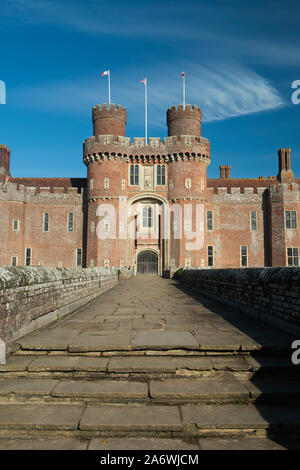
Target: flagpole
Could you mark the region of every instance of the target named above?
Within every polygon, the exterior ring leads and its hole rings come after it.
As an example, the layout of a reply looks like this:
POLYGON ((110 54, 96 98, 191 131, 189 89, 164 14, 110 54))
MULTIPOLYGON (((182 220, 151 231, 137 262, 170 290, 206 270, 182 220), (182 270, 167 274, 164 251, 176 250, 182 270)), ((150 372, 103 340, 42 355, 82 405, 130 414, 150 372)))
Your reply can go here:
POLYGON ((147 79, 146 77, 145 86, 145 145, 147 145, 147 79))
POLYGON ((108 84, 109 100, 109 106, 110 108, 111 101, 111 97, 110 82, 110 70, 108 70, 108 84))
POLYGON ((184 72, 183 79, 183 109, 185 109, 185 74, 184 72))

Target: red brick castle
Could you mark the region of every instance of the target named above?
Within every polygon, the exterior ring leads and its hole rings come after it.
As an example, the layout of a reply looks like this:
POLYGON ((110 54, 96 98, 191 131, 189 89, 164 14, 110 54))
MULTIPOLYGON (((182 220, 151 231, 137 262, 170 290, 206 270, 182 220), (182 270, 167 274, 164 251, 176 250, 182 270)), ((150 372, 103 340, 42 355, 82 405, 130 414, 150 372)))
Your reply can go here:
POLYGON ((162 273, 165 269, 173 271, 180 267, 226 268, 231 267, 298 266, 300 241, 299 224, 299 179, 295 179, 291 167, 291 150, 286 148, 279 149, 279 171, 277 177, 250 179, 232 179, 230 173, 231 166, 220 165, 220 179, 207 179, 207 167, 210 162, 210 142, 201 135, 202 114, 199 107, 187 105, 169 108, 167 112, 168 138, 149 138, 149 143, 143 138, 134 138, 133 143, 125 134, 127 115, 125 107, 104 104, 93 107, 93 135, 84 141, 83 160, 87 167, 87 178, 15 178, 10 175, 10 150, 4 145, 0 146, 0 214, 1 220, 0 265, 24 265, 68 267, 73 266, 85 266, 128 267, 138 273, 162 273))

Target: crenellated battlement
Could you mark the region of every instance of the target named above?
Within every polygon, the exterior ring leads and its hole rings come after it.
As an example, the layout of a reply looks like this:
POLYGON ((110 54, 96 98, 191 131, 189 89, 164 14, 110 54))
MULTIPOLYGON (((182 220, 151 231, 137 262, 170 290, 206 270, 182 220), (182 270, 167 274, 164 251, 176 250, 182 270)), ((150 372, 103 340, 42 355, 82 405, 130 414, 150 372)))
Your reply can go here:
POLYGON ((187 104, 184 109, 183 105, 173 106, 167 110, 167 116, 168 136, 177 136, 186 135, 201 136, 201 130, 202 114, 201 110, 198 106, 187 104))
POLYGON ((82 204, 82 200, 84 192, 84 188, 70 187, 42 187, 28 186, 8 181, 4 184, 0 184, 0 200, 30 202, 48 202, 52 201, 58 204, 68 201, 73 203, 82 204))
POLYGON ((101 135, 108 135, 106 134, 125 136, 125 131, 127 120, 127 113, 126 108, 119 105, 111 104, 108 107, 106 103, 103 103, 102 106, 98 104, 92 108, 92 116, 94 131, 94 136, 101 135))

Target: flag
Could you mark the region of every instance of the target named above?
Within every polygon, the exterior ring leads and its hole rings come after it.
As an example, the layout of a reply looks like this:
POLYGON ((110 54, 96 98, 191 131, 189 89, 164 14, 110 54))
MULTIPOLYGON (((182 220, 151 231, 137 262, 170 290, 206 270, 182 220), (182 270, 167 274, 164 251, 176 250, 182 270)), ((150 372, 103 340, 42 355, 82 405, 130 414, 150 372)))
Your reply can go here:
POLYGON ((109 70, 104 71, 101 75, 101 77, 102 77, 109 74, 109 70))
POLYGON ((185 77, 185 72, 182 72, 181 75, 181 77, 185 77))
POLYGON ((140 83, 144 83, 142 84, 146 85, 147 79, 145 78, 141 80, 140 79, 140 83))

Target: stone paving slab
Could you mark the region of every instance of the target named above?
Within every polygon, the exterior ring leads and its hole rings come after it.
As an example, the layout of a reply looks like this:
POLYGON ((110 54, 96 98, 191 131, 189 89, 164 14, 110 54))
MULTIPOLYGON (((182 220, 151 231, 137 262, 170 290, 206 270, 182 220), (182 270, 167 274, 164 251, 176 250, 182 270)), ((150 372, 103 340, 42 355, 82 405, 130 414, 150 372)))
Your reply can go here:
POLYGON ((52 430, 58 429, 65 430, 72 430, 77 429, 79 421, 85 406, 77 404, 76 405, 64 404, 32 404, 6 403, 4 404, 0 404, 0 429, 5 429, 52 430))
POLYGON ((279 380, 275 378, 265 377, 267 378, 255 377, 254 375, 251 381, 245 381, 245 386, 250 393, 252 398, 256 398, 263 397, 266 399, 282 397, 285 399, 289 398, 300 399, 300 381, 295 379, 295 377, 289 377, 279 380))
POLYGON ((0 379, 0 396, 5 396, 10 393, 13 393, 17 395, 44 395, 48 394, 49 395, 54 388, 58 383, 58 380, 50 379, 28 378, 16 379, 0 379))
POLYGON ((182 407, 183 423, 196 424, 198 429, 254 429, 266 429, 271 426, 279 423, 277 408, 260 405, 261 406, 247 405, 223 405, 219 406, 209 405, 184 405, 182 407))
POLYGON ((79 425, 80 429, 85 430, 93 430, 104 431, 108 430, 121 431, 181 431, 182 427, 178 407, 143 405, 104 405, 102 406, 89 406, 84 412, 79 425))
POLYGON ((103 351, 108 351, 112 350, 116 351, 123 350, 131 350, 130 340, 131 342, 131 336, 121 335, 105 335, 107 336, 90 337, 92 336, 77 338, 72 342, 68 346, 68 351, 73 352, 103 351))
POLYGON ((59 397, 66 397, 87 398, 91 397, 98 398, 108 398, 129 399, 133 399, 137 400, 141 399, 148 400, 148 388, 147 384, 139 382, 132 382, 121 380, 117 381, 111 380, 95 380, 91 381, 83 380, 61 380, 52 392, 52 396, 59 397))
POLYGON ((7 362, 4 366, 0 364, 0 373, 2 372, 6 372, 11 371, 18 372, 25 371, 30 363, 34 360, 34 357, 30 357, 26 356, 27 357, 17 356, 13 356, 8 358, 7 362))
POLYGON ((191 379, 167 379, 159 381, 150 381, 150 394, 151 398, 169 400, 173 399, 175 400, 212 399, 234 399, 238 398, 243 399, 249 398, 249 390, 239 381, 233 377, 229 379, 224 379, 220 377, 216 379, 212 378, 191 379))
POLYGON ((199 445, 201 450, 211 450, 215 451, 220 450, 286 450, 292 448, 296 450, 300 450, 300 442, 295 440, 288 442, 278 442, 269 438, 244 438, 239 438, 222 439, 214 438, 207 438, 199 440, 199 445))
POLYGON ((300 371, 298 367, 292 363, 291 359, 291 355, 282 356, 278 356, 274 355, 274 356, 265 357, 265 356, 254 357, 250 356, 247 357, 247 361, 251 367, 253 371, 258 371, 262 369, 270 371, 277 371, 277 372, 281 369, 289 369, 294 371, 295 375, 299 375, 300 371))
POLYGON ((179 450, 199 450, 199 447, 197 443, 192 443, 188 441, 178 439, 150 438, 118 438, 103 437, 92 439, 89 445, 88 450, 106 451, 109 450, 179 450))
POLYGON ((136 334, 131 343, 134 349, 148 349, 146 348, 155 349, 177 349, 181 348, 186 349, 198 349, 198 343, 192 335, 191 333, 183 331, 182 332, 174 331, 153 332, 148 331, 149 332, 141 332, 136 334))
POLYGON ((213 368, 216 370, 239 371, 247 371, 251 370, 252 366, 248 361, 247 363, 247 358, 240 356, 224 356, 220 357, 213 357, 212 360, 213 364, 213 368))
POLYGON ((107 358, 89 357, 67 356, 44 356, 31 360, 28 366, 28 371, 32 372, 53 371, 94 371, 105 372, 107 368, 108 360, 107 358))
POLYGON ((61 436, 58 438, 50 438, 52 437, 34 439, 36 438, 0 438, 0 450, 87 450, 89 442, 88 440, 72 438, 68 438, 61 436))
POLYGON ((211 358, 202 356, 200 357, 169 357, 163 356, 159 357, 155 356, 149 357, 150 356, 142 357, 117 357, 110 359, 107 368, 108 372, 126 372, 133 373, 131 372, 142 373, 174 373, 178 370, 184 369, 195 370, 211 370, 213 367, 213 362, 211 358))

